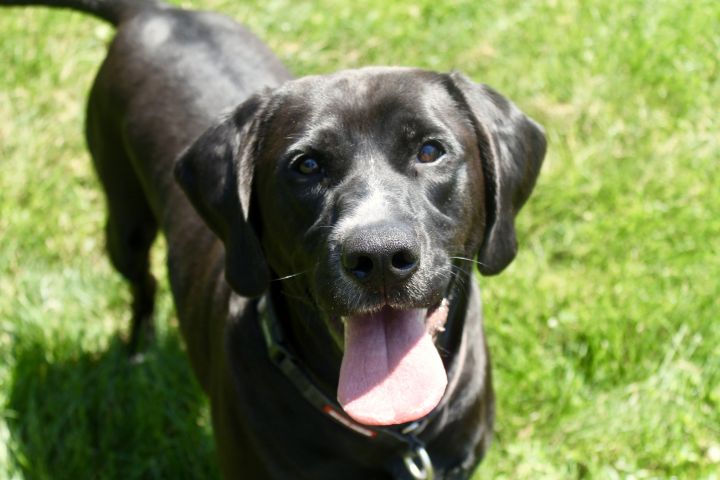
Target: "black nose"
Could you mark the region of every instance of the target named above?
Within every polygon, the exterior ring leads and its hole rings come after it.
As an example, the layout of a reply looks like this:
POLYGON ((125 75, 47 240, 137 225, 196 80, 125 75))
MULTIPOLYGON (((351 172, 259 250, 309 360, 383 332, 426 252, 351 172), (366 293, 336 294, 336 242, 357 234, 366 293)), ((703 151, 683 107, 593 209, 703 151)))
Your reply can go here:
POLYGON ((345 238, 342 247, 342 265, 346 272, 358 282, 367 286, 377 288, 386 288, 398 285, 408 280, 418 268, 420 259, 420 245, 412 230, 390 223, 377 223, 369 226, 357 227, 345 238))

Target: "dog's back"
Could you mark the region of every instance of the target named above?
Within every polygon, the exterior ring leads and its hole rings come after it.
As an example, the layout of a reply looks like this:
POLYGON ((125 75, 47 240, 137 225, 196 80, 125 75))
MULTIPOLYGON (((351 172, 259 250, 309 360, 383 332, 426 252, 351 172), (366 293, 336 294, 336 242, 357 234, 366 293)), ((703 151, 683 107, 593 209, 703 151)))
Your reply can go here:
POLYGON ((88 141, 94 157, 102 147, 101 142, 115 140, 103 136, 108 134, 95 129, 110 128, 122 136, 122 144, 114 145, 115 150, 125 150, 144 183, 152 183, 150 203, 158 221, 162 223, 167 215, 174 215, 166 208, 175 205, 166 198, 175 187, 172 178, 172 164, 177 154, 217 119, 218 114, 227 113, 253 93, 268 87, 274 87, 288 79, 290 75, 276 58, 253 34, 228 18, 218 14, 166 8, 145 8, 139 13, 122 20, 92 89, 88 109, 88 141))

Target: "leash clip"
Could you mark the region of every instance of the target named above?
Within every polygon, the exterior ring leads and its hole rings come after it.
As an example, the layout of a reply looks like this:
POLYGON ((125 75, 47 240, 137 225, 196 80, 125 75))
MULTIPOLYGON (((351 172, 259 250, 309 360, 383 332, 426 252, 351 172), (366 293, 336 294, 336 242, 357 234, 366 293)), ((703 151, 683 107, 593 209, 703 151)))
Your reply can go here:
POLYGON ((428 453, 422 445, 416 445, 415 447, 403 455, 403 461, 406 468, 414 480, 434 480, 434 470, 428 453))

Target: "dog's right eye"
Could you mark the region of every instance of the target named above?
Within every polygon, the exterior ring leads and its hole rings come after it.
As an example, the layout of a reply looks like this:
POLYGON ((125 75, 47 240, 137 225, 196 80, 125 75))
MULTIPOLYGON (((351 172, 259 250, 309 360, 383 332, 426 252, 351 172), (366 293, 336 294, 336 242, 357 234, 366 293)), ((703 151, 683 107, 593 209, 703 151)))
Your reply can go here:
POLYGON ((436 141, 430 141, 423 144, 417 154, 417 160, 421 163, 432 163, 436 161, 442 157, 446 153, 442 146, 436 141))
POLYGON ((315 175, 321 173, 322 169, 319 162, 311 156, 307 155, 301 155, 295 160, 294 165, 295 170, 299 173, 306 176, 315 175))

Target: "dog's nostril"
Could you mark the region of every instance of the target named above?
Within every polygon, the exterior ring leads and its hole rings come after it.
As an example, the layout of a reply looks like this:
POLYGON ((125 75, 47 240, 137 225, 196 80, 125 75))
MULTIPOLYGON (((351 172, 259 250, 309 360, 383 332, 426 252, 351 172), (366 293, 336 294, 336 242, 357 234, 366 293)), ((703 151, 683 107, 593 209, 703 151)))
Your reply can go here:
POLYGON ((366 278, 371 274, 373 267, 373 262, 371 258, 367 256, 363 255, 357 255, 352 258, 347 266, 348 270, 357 278, 361 280, 366 278))
POLYGON ((412 269, 417 266, 417 259, 416 255, 412 252, 408 250, 402 250, 393 255, 391 261, 392 267, 398 270, 405 271, 412 269))

